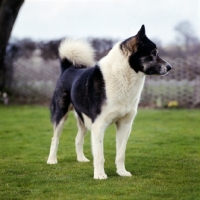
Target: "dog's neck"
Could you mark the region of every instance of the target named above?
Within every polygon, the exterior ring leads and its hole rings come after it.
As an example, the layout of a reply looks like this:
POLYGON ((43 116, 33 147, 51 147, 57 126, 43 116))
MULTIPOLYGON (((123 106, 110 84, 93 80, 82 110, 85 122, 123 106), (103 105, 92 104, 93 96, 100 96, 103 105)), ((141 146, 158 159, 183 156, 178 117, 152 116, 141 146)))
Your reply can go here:
POLYGON ((122 100, 123 101, 126 97, 128 102, 126 102, 131 104, 131 103, 134 99, 135 98, 141 95, 141 92, 144 84, 145 78, 145 77, 144 73, 140 72, 136 73, 130 66, 127 58, 120 49, 119 46, 119 42, 118 44, 114 46, 112 50, 109 52, 107 56, 100 60, 99 65, 106 83, 106 91, 108 92, 107 96, 111 91, 112 95, 111 94, 110 99, 117 99, 117 101, 120 101, 120 96, 122 100))
POLYGON ((128 56, 130 55, 125 55, 120 48, 120 43, 117 43, 110 51, 107 56, 103 57, 99 62, 99 65, 104 76, 104 78, 113 79, 111 78, 118 79, 123 78, 123 81, 121 82, 126 82, 127 80, 127 84, 130 85, 132 81, 133 82, 143 80, 145 76, 145 74, 141 72, 135 72, 131 67, 128 61, 128 56), (108 74, 108 77, 105 76, 108 74))

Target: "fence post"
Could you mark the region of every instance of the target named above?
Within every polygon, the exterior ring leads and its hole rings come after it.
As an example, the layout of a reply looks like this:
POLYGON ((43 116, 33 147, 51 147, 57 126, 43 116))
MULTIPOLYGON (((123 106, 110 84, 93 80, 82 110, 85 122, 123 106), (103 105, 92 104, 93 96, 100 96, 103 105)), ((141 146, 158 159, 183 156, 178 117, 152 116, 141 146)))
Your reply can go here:
POLYGON ((200 105, 200 76, 197 76, 195 79, 195 87, 194 92, 195 90, 194 95, 195 95, 194 100, 195 100, 192 106, 192 107, 196 107, 196 106, 200 105))

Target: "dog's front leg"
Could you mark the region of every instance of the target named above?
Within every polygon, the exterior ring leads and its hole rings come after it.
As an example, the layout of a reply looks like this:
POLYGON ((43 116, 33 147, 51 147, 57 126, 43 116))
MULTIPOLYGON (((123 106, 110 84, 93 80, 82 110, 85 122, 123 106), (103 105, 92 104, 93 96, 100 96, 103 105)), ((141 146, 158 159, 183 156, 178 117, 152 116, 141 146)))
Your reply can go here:
POLYGON ((92 126, 91 134, 92 140, 92 148, 94 163, 94 179, 106 179, 107 177, 104 170, 104 164, 105 160, 104 157, 103 146, 104 132, 106 127, 101 125, 100 123, 94 123, 92 126))
POLYGON ((126 171, 124 161, 125 163, 125 154, 127 142, 131 131, 133 119, 135 116, 136 112, 131 112, 121 119, 117 121, 116 125, 117 129, 116 136, 116 151, 117 149, 116 156, 116 161, 115 161, 117 169, 117 173, 121 176, 132 176, 130 172, 126 171))

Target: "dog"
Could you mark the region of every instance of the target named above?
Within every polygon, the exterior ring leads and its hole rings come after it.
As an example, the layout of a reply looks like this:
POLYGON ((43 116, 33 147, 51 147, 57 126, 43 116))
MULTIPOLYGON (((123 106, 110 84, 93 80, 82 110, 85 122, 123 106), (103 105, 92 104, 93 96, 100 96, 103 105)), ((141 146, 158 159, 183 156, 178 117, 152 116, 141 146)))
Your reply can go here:
POLYGON ((131 176, 131 173, 127 171, 124 164, 127 141, 131 132, 132 124, 137 112, 138 106, 145 79, 145 75, 165 75, 172 69, 171 65, 158 56, 158 51, 156 45, 145 35, 145 27, 143 24, 136 35, 114 45, 107 55, 95 64, 94 56, 95 52, 90 44, 83 40, 74 40, 66 39, 62 41, 59 48, 59 52, 61 63, 61 74, 58 80, 52 99, 50 107, 51 113, 51 117, 54 128, 54 133, 51 144, 49 156, 47 162, 49 164, 57 164, 57 152, 59 141, 63 126, 71 107, 73 108, 77 120, 78 132, 75 141, 78 162, 90 162, 85 156, 83 150, 84 137, 88 129, 91 131, 92 148, 94 169, 94 179, 106 179, 107 176, 104 170, 104 160, 103 145, 104 133, 107 127, 114 123, 116 126, 116 157, 115 162, 117 170, 117 174, 121 176, 131 176))

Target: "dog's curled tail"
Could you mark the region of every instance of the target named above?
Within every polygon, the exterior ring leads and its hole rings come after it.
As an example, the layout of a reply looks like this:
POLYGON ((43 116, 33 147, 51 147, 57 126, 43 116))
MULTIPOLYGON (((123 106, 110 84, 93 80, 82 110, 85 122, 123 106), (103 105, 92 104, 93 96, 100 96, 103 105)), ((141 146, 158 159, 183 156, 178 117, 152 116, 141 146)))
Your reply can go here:
POLYGON ((87 41, 83 40, 68 39, 64 39, 61 43, 59 47, 59 55, 61 59, 61 66, 62 72, 66 70, 68 68, 72 66, 74 66, 78 68, 84 68, 94 66, 95 62, 94 58, 95 54, 95 52, 91 45, 87 41))

